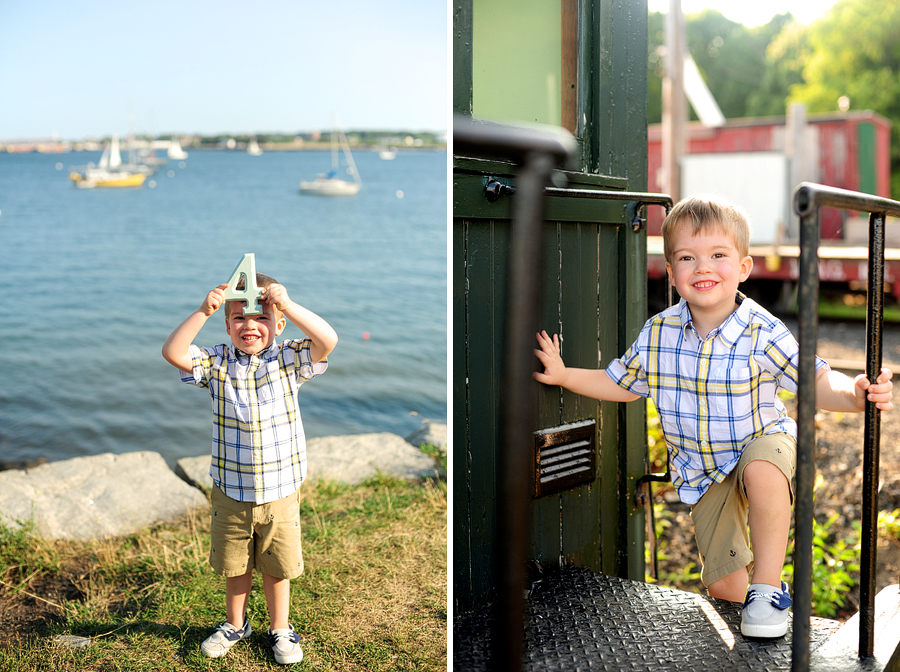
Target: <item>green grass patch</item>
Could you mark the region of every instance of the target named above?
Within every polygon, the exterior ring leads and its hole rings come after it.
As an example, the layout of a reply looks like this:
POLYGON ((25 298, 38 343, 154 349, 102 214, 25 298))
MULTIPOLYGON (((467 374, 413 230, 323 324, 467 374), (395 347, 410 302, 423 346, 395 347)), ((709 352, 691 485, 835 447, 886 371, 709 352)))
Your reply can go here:
MULTIPOLYGON (((34 536, 30 529, 0 528, 0 670, 279 670, 267 642, 268 615, 260 575, 256 575, 248 609, 254 632, 248 641, 239 643, 221 660, 203 658, 198 646, 224 618, 224 581, 208 567, 208 513, 202 512, 174 524, 157 527, 126 538, 88 542, 46 542, 34 536), (93 638, 89 647, 71 650, 52 642, 58 634, 93 638)), ((410 482, 379 476, 355 487, 317 480, 303 486, 301 500, 306 572, 291 584, 291 622, 302 638, 304 670, 428 670, 447 669, 447 484, 441 481, 410 482)))

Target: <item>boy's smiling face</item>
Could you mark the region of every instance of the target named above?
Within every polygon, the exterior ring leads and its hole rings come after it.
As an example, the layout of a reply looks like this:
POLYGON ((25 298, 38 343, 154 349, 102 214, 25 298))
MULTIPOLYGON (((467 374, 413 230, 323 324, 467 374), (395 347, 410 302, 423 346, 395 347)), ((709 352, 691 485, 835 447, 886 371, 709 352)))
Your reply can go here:
POLYGON ((674 230, 671 260, 667 267, 671 281, 680 295, 689 303, 691 307, 711 316, 721 314, 723 319, 734 310, 736 293, 739 283, 747 279, 752 268, 752 259, 748 256, 741 257, 732 235, 721 226, 710 226, 694 235, 690 223, 678 223, 674 230))
POLYGON ((243 311, 245 303, 241 301, 226 302, 226 331, 235 347, 247 354, 257 354, 270 346, 285 328, 286 320, 283 316, 279 316, 273 307, 266 302, 261 302, 264 314, 244 316, 243 311))

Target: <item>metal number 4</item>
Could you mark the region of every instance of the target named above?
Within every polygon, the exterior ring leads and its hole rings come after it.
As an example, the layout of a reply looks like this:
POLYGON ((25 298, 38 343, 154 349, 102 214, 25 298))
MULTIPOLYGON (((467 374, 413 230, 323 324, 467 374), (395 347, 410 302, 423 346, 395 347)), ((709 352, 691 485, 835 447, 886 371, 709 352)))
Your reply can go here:
POLYGON ((233 272, 228 282, 228 286, 224 291, 225 301, 243 301, 247 303, 242 311, 244 315, 260 315, 264 313, 260 302, 261 292, 256 283, 255 253, 245 253, 240 262, 233 272), (243 289, 237 288, 241 283, 243 279, 243 289))

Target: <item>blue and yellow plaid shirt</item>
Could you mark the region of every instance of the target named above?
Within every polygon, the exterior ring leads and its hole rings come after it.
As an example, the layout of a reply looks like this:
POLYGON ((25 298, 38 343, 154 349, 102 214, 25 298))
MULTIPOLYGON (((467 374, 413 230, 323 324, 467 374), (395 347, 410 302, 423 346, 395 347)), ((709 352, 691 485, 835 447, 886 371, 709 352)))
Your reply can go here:
POLYGON ((297 403, 297 391, 301 384, 327 370, 327 359, 312 365, 309 351, 311 340, 303 339, 275 343, 257 355, 247 355, 230 344, 211 347, 190 346, 192 373, 181 372, 181 381, 209 389, 214 419, 213 424, 212 453, 210 473, 214 482, 233 500, 263 503, 278 500, 296 491, 306 476, 307 464, 305 436, 297 403))
MULTIPOLYGON (((681 500, 689 504, 695 504, 713 483, 720 483, 737 464, 746 445, 752 440, 766 434, 787 433, 796 437, 796 424, 776 394, 779 388, 797 393, 798 343, 784 324, 755 302, 738 293, 739 307, 725 322, 702 339, 694 329, 688 305, 684 300, 652 318, 646 323, 635 342, 622 357, 611 362, 605 371, 618 385, 638 395, 652 398, 657 408, 668 449, 672 480, 681 500)), ((817 358, 816 368, 828 367, 824 360, 817 358)))

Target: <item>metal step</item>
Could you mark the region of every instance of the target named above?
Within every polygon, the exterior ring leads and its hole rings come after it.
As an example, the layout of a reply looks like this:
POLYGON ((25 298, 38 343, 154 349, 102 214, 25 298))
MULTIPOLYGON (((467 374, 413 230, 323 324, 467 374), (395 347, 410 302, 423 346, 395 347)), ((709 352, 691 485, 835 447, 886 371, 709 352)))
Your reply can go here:
POLYGON ((860 614, 858 613, 851 618, 820 647, 811 654, 811 669, 817 672, 836 672, 882 670, 889 672, 900 669, 900 586, 895 584, 886 587, 876 595, 872 617, 874 646, 873 657, 860 660, 858 656, 859 644, 860 614))
MULTIPOLYGON (((527 600, 525 647, 522 669, 530 672, 592 670, 704 671, 757 670, 768 672, 791 669, 791 626, 784 637, 774 640, 751 640, 740 634, 741 605, 700 595, 640 582, 597 574, 583 568, 567 567, 547 574, 527 600)), ((481 610, 460 615, 454 622, 453 669, 466 672, 487 672, 497 667, 490 664, 491 610, 489 606, 481 610)), ((814 654, 841 625, 838 621, 812 618, 810 651, 814 654)), ((882 666, 852 668, 862 670, 882 670, 882 666)))

